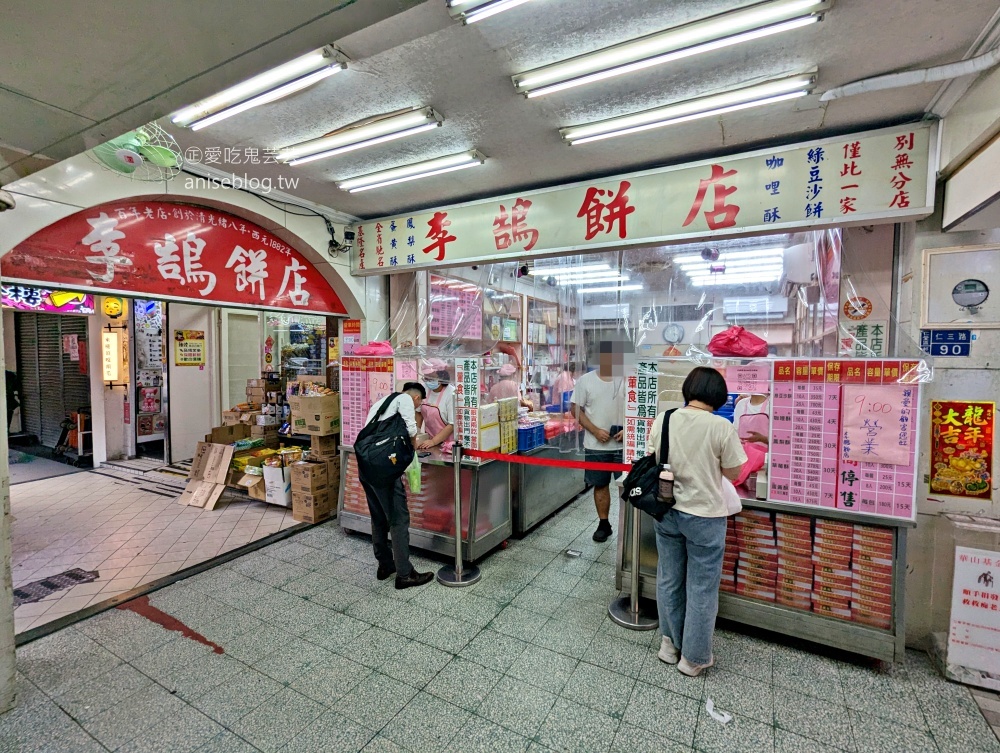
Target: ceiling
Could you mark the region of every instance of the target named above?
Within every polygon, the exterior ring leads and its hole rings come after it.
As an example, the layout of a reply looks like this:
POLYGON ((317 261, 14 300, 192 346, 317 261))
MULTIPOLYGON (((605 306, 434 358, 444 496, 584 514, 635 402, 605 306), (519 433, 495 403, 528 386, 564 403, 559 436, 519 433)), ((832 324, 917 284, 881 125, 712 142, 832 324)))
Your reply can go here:
POLYGON ((443 0, 367 0, 330 9, 327 1, 170 3, 170 17, 149 1, 145 23, 120 20, 110 5, 80 26, 55 0, 15 8, 13 25, 7 11, 0 41, 7 54, 0 64, 0 174, 14 147, 26 152, 13 169, 40 154, 57 159, 167 113, 307 50, 333 41, 352 59, 347 70, 304 91, 194 133, 161 121, 183 146, 276 149, 317 137, 357 120, 412 106, 432 106, 445 117, 443 128, 302 166, 233 164, 212 166, 252 177, 299 181, 283 192, 357 217, 368 218, 758 147, 891 124, 921 117, 940 86, 931 84, 819 103, 819 92, 884 72, 954 61, 965 57, 998 10, 997 0, 878 0, 837 0, 824 22, 784 34, 531 100, 515 94, 510 75, 742 5, 725 0, 535 0, 468 27, 451 20, 443 0), (817 94, 796 100, 576 147, 564 146, 557 129, 653 107, 813 66, 819 69, 817 94), (339 191, 336 180, 476 148, 490 158, 482 167, 356 194, 339 191), (38 50, 72 49, 73 66, 65 65, 65 55, 38 66, 38 50), (170 39, 155 32, 170 23, 170 39))

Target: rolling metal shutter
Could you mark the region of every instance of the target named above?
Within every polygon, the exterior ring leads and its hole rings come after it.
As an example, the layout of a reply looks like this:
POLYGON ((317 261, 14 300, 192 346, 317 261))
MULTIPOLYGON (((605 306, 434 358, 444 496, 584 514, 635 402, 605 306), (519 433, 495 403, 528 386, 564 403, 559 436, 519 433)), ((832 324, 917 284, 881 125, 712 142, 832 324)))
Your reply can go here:
POLYGON ((25 429, 38 437, 41 444, 55 448, 62 430, 60 425, 70 412, 90 404, 89 376, 79 373, 79 363, 70 360, 70 356, 62 351, 62 336, 75 333, 82 340, 86 340, 87 320, 83 317, 36 313, 18 313, 18 360, 22 386, 22 412, 25 429))

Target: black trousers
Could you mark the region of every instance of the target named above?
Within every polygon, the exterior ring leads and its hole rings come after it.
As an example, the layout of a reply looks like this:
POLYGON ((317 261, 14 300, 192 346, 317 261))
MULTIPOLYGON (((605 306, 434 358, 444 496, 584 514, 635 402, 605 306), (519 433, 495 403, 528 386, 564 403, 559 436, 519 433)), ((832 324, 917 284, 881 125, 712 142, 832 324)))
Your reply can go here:
POLYGON ((361 483, 365 491, 371 518, 374 555, 382 567, 395 566, 397 577, 406 577, 413 571, 409 554, 409 530, 410 516, 405 492, 401 477, 388 486, 374 486, 362 478, 361 483))

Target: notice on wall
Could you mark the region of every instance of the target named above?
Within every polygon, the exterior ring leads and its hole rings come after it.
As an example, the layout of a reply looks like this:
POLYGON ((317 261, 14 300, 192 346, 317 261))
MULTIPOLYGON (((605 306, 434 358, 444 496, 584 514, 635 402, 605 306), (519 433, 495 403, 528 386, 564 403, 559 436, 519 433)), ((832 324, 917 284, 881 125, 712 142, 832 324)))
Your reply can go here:
POLYGON ((729 392, 740 394, 769 394, 771 390, 771 363, 766 361, 728 367, 724 374, 729 392))
POLYGON ((358 434, 365 425, 370 408, 375 402, 383 399, 393 392, 394 359, 390 357, 370 357, 344 356, 341 360, 341 404, 342 424, 341 433, 344 446, 353 446, 358 434))
POLYGON ((80 360, 79 335, 75 334, 69 334, 67 335, 63 335, 63 353, 69 356, 72 362, 77 362, 80 360))
POLYGON ((948 644, 948 664, 955 664, 985 673, 1000 674, 1000 586, 997 582, 1000 577, 1000 555, 996 552, 956 546, 950 628, 948 644))
POLYGON ((476 358, 456 359, 456 428, 457 441, 467 448, 479 448, 479 439, 478 411, 481 401, 481 361, 476 358))
POLYGON ((991 402, 967 401, 931 401, 930 491, 935 494, 991 500, 992 495, 992 470, 995 412, 995 404, 991 402))
POLYGON ((341 348, 344 355, 352 355, 361 344, 361 321, 356 319, 343 320, 343 336, 341 348))
POLYGON ((188 330, 174 330, 175 354, 175 366, 204 366, 206 362, 206 343, 204 331, 188 330))
POLYGON ((397 360, 395 368, 396 370, 396 379, 403 382, 420 381, 418 374, 416 361, 404 360, 397 360))
POLYGON ((623 462, 630 463, 646 454, 647 440, 656 416, 658 396, 658 363, 639 361, 636 366, 636 371, 626 377, 624 440, 623 462))
POLYGON ((911 385, 844 385, 841 402, 842 408, 841 426, 843 459, 859 462, 871 462, 893 465, 905 465, 909 459, 912 433, 910 424, 913 406, 913 389, 911 385))
POLYGON ((844 355, 852 355, 858 358, 885 356, 888 330, 888 322, 881 320, 867 320, 863 322, 851 322, 843 325, 840 353, 844 355))

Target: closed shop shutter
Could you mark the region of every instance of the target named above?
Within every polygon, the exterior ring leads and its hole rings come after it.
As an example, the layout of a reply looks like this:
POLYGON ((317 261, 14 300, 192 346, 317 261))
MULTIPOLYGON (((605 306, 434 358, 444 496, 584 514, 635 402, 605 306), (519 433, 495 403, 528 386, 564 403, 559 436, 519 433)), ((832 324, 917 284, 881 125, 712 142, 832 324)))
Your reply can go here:
POLYGON ((28 313, 17 313, 16 318, 18 375, 20 379, 21 397, 21 415, 23 432, 41 437, 40 381, 38 365, 37 322, 36 315, 28 313))

